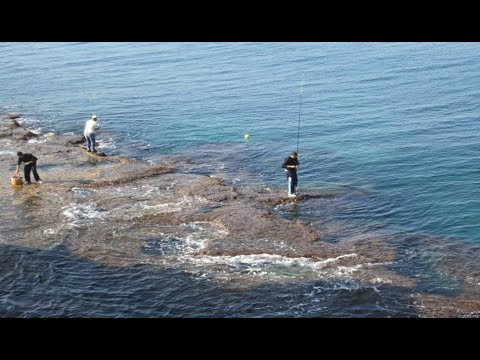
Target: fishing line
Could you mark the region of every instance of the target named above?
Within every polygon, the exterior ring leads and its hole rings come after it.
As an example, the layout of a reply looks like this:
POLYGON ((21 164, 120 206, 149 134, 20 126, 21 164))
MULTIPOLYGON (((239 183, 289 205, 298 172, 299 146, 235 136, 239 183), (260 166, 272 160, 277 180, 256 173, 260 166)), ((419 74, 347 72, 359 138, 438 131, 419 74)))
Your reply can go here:
POLYGON ((94 103, 93 99, 94 99, 96 95, 95 92, 93 92, 91 98, 90 96, 92 108, 92 117, 95 113, 94 107, 94 103))
POLYGON ((298 123, 297 140, 297 144, 296 151, 298 155, 299 148, 300 130, 301 113, 302 105, 303 90, 304 78, 304 74, 302 74, 301 93, 300 99, 299 114, 298 123))

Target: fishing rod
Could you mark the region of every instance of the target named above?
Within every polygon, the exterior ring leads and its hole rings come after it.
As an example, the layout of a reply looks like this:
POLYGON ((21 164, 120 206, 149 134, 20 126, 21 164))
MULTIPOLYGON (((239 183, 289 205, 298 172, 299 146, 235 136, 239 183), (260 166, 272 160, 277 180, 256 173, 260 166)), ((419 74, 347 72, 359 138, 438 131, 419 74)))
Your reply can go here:
POLYGON ((299 144, 300 134, 300 124, 301 114, 302 104, 303 90, 304 78, 304 74, 302 74, 301 93, 300 99, 299 114, 298 124, 297 139, 297 144, 296 151, 298 155, 299 144))
POLYGON ((91 97, 90 100, 91 98, 92 110, 92 117, 95 113, 94 108, 94 102, 93 100, 95 96, 95 92, 93 92, 91 97))

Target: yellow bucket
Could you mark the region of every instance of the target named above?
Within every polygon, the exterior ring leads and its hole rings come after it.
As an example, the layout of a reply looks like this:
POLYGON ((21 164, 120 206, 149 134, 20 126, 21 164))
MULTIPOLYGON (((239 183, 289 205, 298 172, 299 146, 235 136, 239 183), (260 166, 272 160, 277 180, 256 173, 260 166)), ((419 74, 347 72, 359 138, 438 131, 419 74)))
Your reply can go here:
POLYGON ((17 185, 21 185, 23 184, 22 179, 22 177, 18 175, 14 175, 11 177, 11 181, 12 185, 16 186, 17 185))

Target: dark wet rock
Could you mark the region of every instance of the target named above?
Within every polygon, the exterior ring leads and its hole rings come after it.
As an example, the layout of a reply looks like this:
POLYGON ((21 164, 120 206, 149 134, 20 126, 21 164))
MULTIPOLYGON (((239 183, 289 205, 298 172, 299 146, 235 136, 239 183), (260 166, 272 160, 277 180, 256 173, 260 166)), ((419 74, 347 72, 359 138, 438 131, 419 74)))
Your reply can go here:
POLYGON ((308 257, 317 256, 322 258, 328 256, 330 244, 313 244, 318 235, 308 225, 279 218, 268 211, 257 209, 251 205, 240 202, 236 202, 215 210, 210 213, 209 221, 225 229, 228 234, 225 239, 211 240, 203 251, 204 254, 213 255, 225 255, 232 256, 242 254, 260 254, 265 253, 282 255, 290 257, 308 257))
POLYGON ((413 304, 422 312, 424 317, 436 318, 440 317, 444 318, 461 317, 469 317, 480 318, 480 299, 477 297, 473 297, 468 295, 462 295, 454 297, 449 297, 440 295, 430 294, 418 293, 413 296, 413 304))
POLYGON ((13 129, 17 128, 21 126, 16 120, 13 120, 5 126, 9 127, 7 128, 13 129))
POLYGON ((330 198, 339 195, 334 193, 314 194, 300 194, 295 197, 289 197, 283 192, 281 193, 269 193, 268 195, 262 196, 256 199, 257 202, 261 204, 276 206, 282 204, 292 203, 304 200, 315 199, 330 198))
POLYGON ((82 134, 82 136, 70 136, 65 139, 66 140, 65 143, 67 145, 76 145, 85 143, 85 138, 82 134))
POLYGON ((86 152, 88 156, 97 157, 106 157, 107 155, 103 152, 98 152, 100 151, 94 152, 87 152, 86 150, 86 152))
MULTIPOLYGON (((135 266, 142 254, 142 250, 141 243, 137 241, 132 241, 132 237, 121 235, 112 235, 111 230, 104 228, 96 229, 94 237, 98 239, 102 239, 102 241, 90 242, 85 242, 83 237, 73 236, 69 239, 69 249, 74 255, 90 259, 108 266, 114 266, 118 267, 129 266, 135 266)), ((89 236, 88 231, 85 235, 89 236)))
POLYGON ((337 249, 341 252, 349 251, 354 253, 371 263, 383 263, 395 261, 396 251, 395 247, 389 243, 387 236, 372 232, 356 235, 348 236, 340 240, 337 245, 337 249))
POLYGON ((198 175, 187 184, 179 185, 174 188, 175 192, 178 196, 200 196, 209 200, 219 202, 234 199, 238 197, 237 188, 225 186, 223 178, 198 175))
POLYGON ((6 116, 4 116, 0 124, 0 138, 11 138, 15 140, 26 140, 37 137, 39 136, 30 131, 23 128, 14 118, 10 118, 6 116))
POLYGON ((17 113, 7 113, 6 116, 8 119, 16 119, 21 117, 21 115, 17 113))
POLYGON ((21 137, 21 139, 26 140, 33 138, 35 138, 39 136, 37 135, 32 132, 27 130, 27 131, 20 135, 21 137))
POLYGON ((141 170, 137 170, 136 172, 123 174, 122 176, 111 180, 101 180, 82 187, 86 188, 98 188, 110 186, 116 186, 134 182, 143 179, 169 173, 173 171, 173 167, 172 164, 165 163, 167 164, 162 164, 145 168, 141 170))

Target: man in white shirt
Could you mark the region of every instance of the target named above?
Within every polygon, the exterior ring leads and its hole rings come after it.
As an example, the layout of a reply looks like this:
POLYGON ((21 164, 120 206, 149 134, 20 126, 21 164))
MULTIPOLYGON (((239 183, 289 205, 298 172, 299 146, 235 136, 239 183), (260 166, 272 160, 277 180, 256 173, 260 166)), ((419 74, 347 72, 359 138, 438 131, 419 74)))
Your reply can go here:
POLYGON ((87 151, 96 153, 97 152, 95 148, 95 131, 100 128, 100 126, 97 121, 97 116, 92 114, 92 118, 87 121, 85 126, 84 135, 87 141, 87 151))

